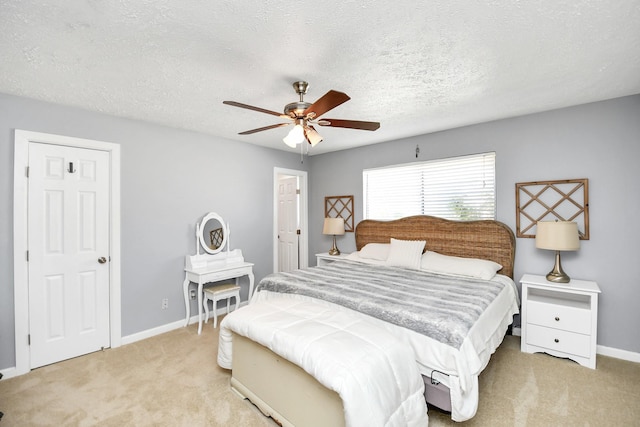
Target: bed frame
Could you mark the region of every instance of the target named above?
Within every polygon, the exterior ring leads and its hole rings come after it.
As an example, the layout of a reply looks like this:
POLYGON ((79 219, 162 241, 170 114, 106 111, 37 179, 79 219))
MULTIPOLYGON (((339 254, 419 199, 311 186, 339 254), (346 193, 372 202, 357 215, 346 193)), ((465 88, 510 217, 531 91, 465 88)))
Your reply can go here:
POLYGON ((323 427, 330 426, 341 427, 345 425, 344 408, 340 396, 334 391, 326 388, 300 367, 277 355, 267 348, 243 336, 233 333, 233 345, 231 389, 242 397, 250 400, 264 414, 272 418, 283 427, 305 426, 312 427, 323 427))
POLYGON ((428 216, 413 216, 391 221, 363 220, 356 227, 356 246, 359 251, 368 243, 389 243, 391 238, 406 240, 426 240, 425 249, 446 255, 490 260, 504 266, 498 273, 513 278, 513 269, 515 253, 515 237, 513 231, 506 225, 498 221, 489 220, 473 221, 454 221, 428 216))
MULTIPOLYGON (((281 425, 288 427, 297 425, 314 426, 344 426, 343 404, 337 393, 324 387, 305 371, 262 346, 244 337, 233 334, 233 366, 231 382, 232 389, 241 396, 250 400, 266 415, 272 417, 281 425)), ((413 216, 391 221, 363 220, 356 227, 356 244, 358 251, 368 243, 389 243, 391 238, 406 240, 426 240, 425 249, 447 255, 491 260, 503 266, 499 273, 513 278, 513 269, 515 253, 515 235, 509 227, 498 221, 479 221, 459 222, 428 216, 413 216)), ((427 402, 447 411, 451 411, 449 392, 447 388, 435 378, 424 377, 425 385, 425 398, 427 402)))

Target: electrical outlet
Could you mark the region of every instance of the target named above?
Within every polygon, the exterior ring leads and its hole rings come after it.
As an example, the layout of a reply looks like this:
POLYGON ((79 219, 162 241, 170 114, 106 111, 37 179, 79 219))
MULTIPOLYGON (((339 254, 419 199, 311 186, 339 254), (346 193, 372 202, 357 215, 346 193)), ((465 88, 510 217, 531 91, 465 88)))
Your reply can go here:
POLYGON ((196 298, 196 291, 195 289, 191 289, 190 292, 190 298, 191 300, 195 300, 196 298))
POLYGON ((162 301, 162 309, 167 309, 168 307, 168 298, 164 298, 162 301))

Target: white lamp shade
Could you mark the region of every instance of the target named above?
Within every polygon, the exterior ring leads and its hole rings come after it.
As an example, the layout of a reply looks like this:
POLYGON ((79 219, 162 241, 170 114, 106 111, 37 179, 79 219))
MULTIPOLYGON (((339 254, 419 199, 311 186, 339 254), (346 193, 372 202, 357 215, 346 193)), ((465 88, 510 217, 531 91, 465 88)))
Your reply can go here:
POLYGON ((290 147, 295 148, 297 144, 303 143, 304 139, 304 129, 299 125, 295 125, 293 128, 285 138, 283 138, 283 142, 290 147))
POLYGON ((564 251, 569 251, 578 250, 580 246, 577 223, 568 221, 542 221, 537 222, 536 239, 536 247, 542 249, 564 251))
POLYGON ((334 235, 345 235, 344 219, 340 217, 336 218, 324 218, 323 234, 334 235))

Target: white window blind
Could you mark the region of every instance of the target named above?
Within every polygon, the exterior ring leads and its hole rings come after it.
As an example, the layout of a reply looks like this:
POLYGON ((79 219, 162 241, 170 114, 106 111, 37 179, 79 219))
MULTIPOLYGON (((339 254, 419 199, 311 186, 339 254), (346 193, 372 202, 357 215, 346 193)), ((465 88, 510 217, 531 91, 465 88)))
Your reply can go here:
POLYGON ((412 215, 430 215, 453 220, 495 219, 496 204, 495 187, 495 152, 480 154, 365 170, 363 172, 364 219, 390 220, 412 215))

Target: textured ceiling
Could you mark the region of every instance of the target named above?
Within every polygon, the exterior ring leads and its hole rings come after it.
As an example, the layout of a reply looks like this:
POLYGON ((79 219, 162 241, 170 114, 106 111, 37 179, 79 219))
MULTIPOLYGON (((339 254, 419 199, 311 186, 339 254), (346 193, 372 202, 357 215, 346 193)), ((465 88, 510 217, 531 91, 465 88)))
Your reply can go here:
POLYGON ((281 141, 289 128, 280 128, 241 137, 237 132, 281 122, 277 117, 221 104, 226 99, 277 111, 299 99, 290 84, 299 79, 311 83, 305 101, 313 102, 332 88, 347 93, 352 99, 328 113, 328 117, 382 122, 377 132, 318 127, 325 140, 310 151, 312 155, 513 116, 640 93, 640 0, 527 1, 501 0, 458 1, 436 0, 379 2, 336 0, 319 2, 212 0, 67 0, 59 2, 39 0, 0 0, 0 92, 181 128, 294 152, 281 141))

